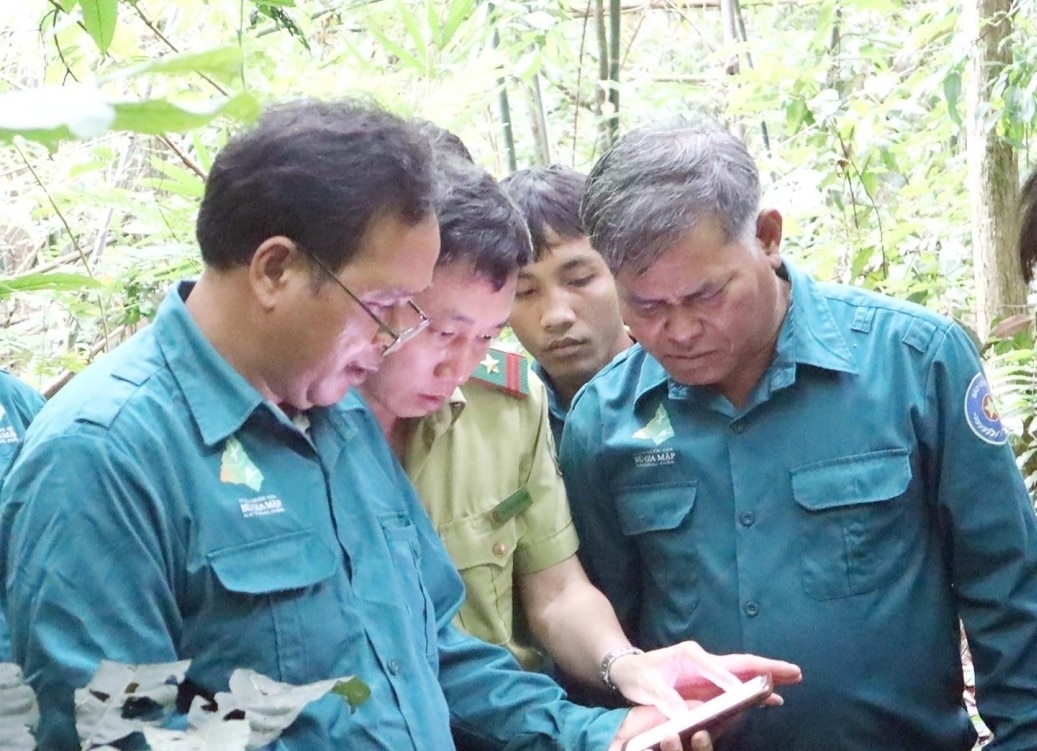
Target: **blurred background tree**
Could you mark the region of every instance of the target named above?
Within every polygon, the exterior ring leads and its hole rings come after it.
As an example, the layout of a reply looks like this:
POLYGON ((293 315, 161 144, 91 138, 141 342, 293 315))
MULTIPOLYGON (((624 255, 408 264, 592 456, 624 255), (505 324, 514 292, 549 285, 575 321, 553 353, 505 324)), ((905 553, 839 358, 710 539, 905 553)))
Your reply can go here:
POLYGON ((955 317, 976 333, 1032 489, 1037 482, 1033 317, 1013 250, 1018 182, 1036 161, 1030 151, 1037 108, 1037 46, 1033 45, 1035 0, 541 0, 23 0, 0 7, 0 170, 6 199, 0 207, 0 363, 49 393, 148 319, 170 280, 198 271, 192 224, 206 169, 228 133, 254 118, 263 104, 277 99, 365 94, 404 114, 428 118, 460 134, 480 162, 499 176, 533 163, 564 162, 585 170, 624 130, 644 121, 696 109, 719 116, 744 137, 761 165, 767 201, 785 214, 785 253, 818 276, 888 292, 955 317))

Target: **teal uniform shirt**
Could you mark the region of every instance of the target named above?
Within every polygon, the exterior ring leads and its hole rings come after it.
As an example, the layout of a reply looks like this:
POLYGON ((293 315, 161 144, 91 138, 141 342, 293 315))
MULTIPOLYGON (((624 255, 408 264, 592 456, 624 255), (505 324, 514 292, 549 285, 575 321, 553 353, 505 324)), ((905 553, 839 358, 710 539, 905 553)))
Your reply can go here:
POLYGON ((658 362, 636 345, 584 387, 569 414, 561 449, 562 466, 581 543, 580 555, 592 579, 612 601, 632 641, 647 650, 692 637, 713 653, 750 652, 793 661, 803 667, 803 683, 781 689, 786 706, 757 711, 718 741, 718 748, 745 751, 965 751, 976 736, 963 704, 958 621, 962 618, 975 661, 979 710, 998 738, 989 750, 1037 750, 1037 521, 992 403, 975 349, 959 326, 920 307, 845 286, 817 283, 787 265, 793 300, 780 332, 775 356, 744 408, 736 409, 715 391, 672 383, 658 362))
POLYGON ((564 703, 560 689, 543 676, 521 672, 506 651, 462 634, 450 624, 464 596, 462 583, 369 410, 352 394, 333 407, 310 409, 305 431, 270 404, 221 358, 196 328, 183 303, 191 285, 183 284, 166 298, 153 325, 73 379, 40 416, 0 493, 0 563, 14 654, 41 700, 39 746, 50 751, 79 749, 73 725, 73 689, 86 684, 102 658, 137 664, 192 658, 188 679, 204 694, 224 690, 233 668, 251 668, 279 681, 297 684, 356 674, 371 687, 371 698, 354 713, 333 694, 309 705, 276 746, 283 751, 450 749, 450 720, 503 748, 606 748, 624 716, 564 703))
MULTIPOLYGON (((5 371, 0 371, 0 479, 16 454, 29 424, 45 404, 44 398, 33 389, 5 371)), ((11 660, 9 636, 5 620, 0 612, 0 663, 11 660)))
POLYGON ((562 435, 568 412, 568 408, 563 403, 548 374, 538 362, 534 361, 530 367, 543 383, 547 394, 548 417, 555 447, 560 445, 562 435))

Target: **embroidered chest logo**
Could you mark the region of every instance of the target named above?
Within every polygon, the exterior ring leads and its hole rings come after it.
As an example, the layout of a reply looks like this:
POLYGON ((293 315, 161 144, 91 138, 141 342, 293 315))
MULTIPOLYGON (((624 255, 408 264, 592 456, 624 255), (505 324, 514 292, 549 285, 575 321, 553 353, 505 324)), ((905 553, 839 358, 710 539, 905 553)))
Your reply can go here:
MULTIPOLYGON (((260 489, 265 476, 249 457, 241 443, 233 436, 227 440, 221 459, 220 478, 222 483, 244 485, 257 493, 260 489)), ((250 498, 239 498, 238 502, 243 518, 249 518, 284 513, 283 501, 273 493, 250 498)))
POLYGON ((968 426, 977 437, 986 442, 995 445, 1005 444, 1009 435, 1001 422, 999 414, 987 381, 981 372, 974 376, 966 392, 964 403, 965 415, 968 426))
POLYGON ((642 440, 650 440, 656 447, 637 452, 633 456, 635 466, 639 468, 648 468, 673 465, 675 461, 676 451, 672 448, 659 448, 660 445, 674 436, 674 432, 664 405, 660 404, 654 416, 645 426, 632 434, 632 438, 642 440))
POLYGON ((225 449, 221 457, 220 478, 221 482, 245 485, 258 493, 264 478, 262 473, 248 456, 240 442, 233 436, 227 439, 225 449))
MULTIPOLYGON (((0 444, 17 443, 20 439, 18 434, 13 425, 5 424, 0 427, 0 444)), ((6 409, 0 404, 0 422, 6 422, 6 409)))
POLYGON ((642 428, 636 431, 632 434, 632 438, 652 441, 657 446, 672 438, 674 434, 668 414, 665 409, 664 405, 660 404, 653 418, 642 428))

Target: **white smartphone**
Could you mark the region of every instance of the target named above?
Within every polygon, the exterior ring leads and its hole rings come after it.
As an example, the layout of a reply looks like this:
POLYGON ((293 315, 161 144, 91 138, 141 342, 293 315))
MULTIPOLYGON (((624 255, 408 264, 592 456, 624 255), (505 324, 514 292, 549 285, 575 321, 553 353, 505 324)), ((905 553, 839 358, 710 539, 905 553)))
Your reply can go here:
POLYGON ((659 744, 668 737, 679 736, 685 741, 698 730, 707 729, 715 723, 732 716, 746 709, 762 703, 773 691, 773 682, 769 674, 745 681, 739 688, 725 692, 691 709, 677 717, 666 721, 628 740, 624 746, 624 751, 646 751, 659 748, 659 744))

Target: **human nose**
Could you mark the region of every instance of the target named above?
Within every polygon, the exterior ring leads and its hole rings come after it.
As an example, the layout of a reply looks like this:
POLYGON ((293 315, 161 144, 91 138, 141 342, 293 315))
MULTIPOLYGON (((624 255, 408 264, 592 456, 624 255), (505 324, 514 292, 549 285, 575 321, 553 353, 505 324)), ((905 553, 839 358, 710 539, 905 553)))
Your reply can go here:
POLYGON ((687 343, 700 336, 704 329, 703 321, 700 316, 693 311, 686 308, 677 308, 668 315, 664 324, 664 331, 667 337, 672 341, 680 343, 687 343))
POLYGON ((549 331, 569 328, 575 321, 576 317, 572 305, 564 291, 557 290, 546 297, 541 313, 541 324, 544 329, 549 331))

